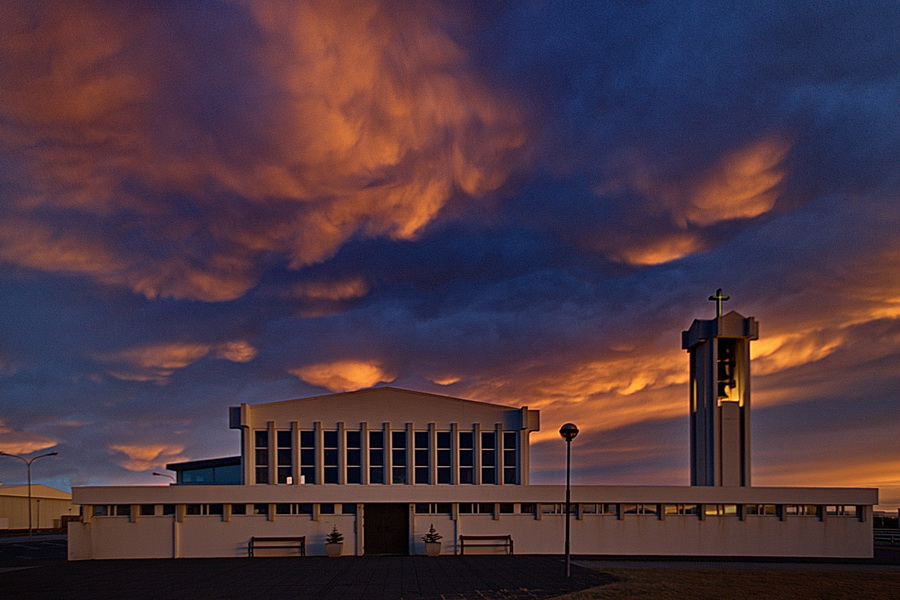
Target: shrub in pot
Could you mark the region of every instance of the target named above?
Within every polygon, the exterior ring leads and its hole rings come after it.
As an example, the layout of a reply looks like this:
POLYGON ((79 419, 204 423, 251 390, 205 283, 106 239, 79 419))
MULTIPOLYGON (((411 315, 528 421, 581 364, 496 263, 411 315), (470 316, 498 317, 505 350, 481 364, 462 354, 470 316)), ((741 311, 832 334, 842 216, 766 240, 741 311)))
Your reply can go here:
POLYGON ((426 555, 429 556, 439 556, 441 549, 441 542, 442 536, 434 529, 433 524, 431 524, 429 530, 422 538, 423 542, 425 543, 426 555))
POLYGON ((337 529, 335 525, 330 533, 326 537, 326 554, 330 557, 337 557, 341 556, 343 543, 343 536, 337 529))

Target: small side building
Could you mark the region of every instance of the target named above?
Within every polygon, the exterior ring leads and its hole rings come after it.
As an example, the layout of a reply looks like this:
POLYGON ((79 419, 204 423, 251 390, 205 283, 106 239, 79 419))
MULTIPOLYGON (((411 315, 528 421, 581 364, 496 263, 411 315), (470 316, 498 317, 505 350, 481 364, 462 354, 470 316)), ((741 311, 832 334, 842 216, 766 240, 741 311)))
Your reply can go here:
MULTIPOLYGON (((79 507, 72 503, 72 494, 40 484, 31 484, 32 529, 58 529, 64 526, 66 518, 75 518, 80 514, 79 507)), ((0 530, 29 530, 28 515, 28 486, 0 486, 0 530)))

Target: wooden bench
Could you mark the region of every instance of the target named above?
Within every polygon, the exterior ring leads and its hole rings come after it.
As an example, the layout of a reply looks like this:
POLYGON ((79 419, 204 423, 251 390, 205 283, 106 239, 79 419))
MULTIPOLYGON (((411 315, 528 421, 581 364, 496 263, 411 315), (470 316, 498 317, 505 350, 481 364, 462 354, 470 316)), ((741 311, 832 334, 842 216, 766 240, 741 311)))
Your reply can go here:
POLYGON ((248 557, 254 557, 254 549, 298 549, 301 556, 306 556, 305 545, 305 536, 281 537, 266 537, 254 536, 250 538, 248 546, 248 557))
POLYGON ((513 549, 513 541, 511 535, 462 535, 459 537, 460 543, 460 553, 464 556, 466 547, 504 547, 509 555, 514 554, 513 549))

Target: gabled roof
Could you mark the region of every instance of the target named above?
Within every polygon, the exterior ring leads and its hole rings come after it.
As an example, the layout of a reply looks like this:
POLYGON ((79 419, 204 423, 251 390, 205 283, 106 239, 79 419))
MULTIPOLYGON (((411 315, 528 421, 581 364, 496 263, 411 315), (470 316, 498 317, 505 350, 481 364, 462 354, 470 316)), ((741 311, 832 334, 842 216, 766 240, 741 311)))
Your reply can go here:
POLYGON ((386 393, 398 393, 413 396, 418 396, 424 399, 428 398, 453 401, 510 410, 518 410, 519 407, 484 402, 425 392, 411 390, 389 386, 381 386, 351 391, 278 401, 251 405, 255 406, 269 406, 306 401, 315 401, 330 398, 337 400, 344 398, 369 395, 376 396, 386 393))
MULTIPOLYGON (((72 496, 71 493, 62 491, 42 484, 32 484, 31 489, 31 494, 32 498, 71 500, 72 496)), ((8 486, 0 487, 0 497, 4 496, 11 497, 20 497, 27 498, 28 494, 28 486, 24 485, 20 486, 8 486)))

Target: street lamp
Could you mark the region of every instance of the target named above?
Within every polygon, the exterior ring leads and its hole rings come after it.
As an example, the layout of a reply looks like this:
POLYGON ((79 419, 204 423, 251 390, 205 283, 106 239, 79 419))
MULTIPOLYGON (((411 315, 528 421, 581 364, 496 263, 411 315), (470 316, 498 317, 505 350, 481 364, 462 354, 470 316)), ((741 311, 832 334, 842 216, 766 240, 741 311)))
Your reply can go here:
POLYGON ((567 443, 566 464, 566 488, 565 511, 565 553, 566 577, 571 577, 570 544, 570 514, 571 506, 570 487, 571 441, 578 435, 579 431, 576 425, 572 423, 566 423, 560 428, 559 433, 567 443))
POLYGON ((176 478, 170 474, 163 473, 157 472, 152 472, 152 476, 165 477, 171 478, 173 482, 177 482, 176 478))
POLYGON ((38 459, 46 457, 59 455, 56 451, 38 456, 28 459, 22 456, 0 451, 0 455, 16 458, 25 462, 27 473, 28 516, 28 521, 29 537, 32 537, 33 533, 32 520, 32 493, 31 470, 31 464, 38 459))

